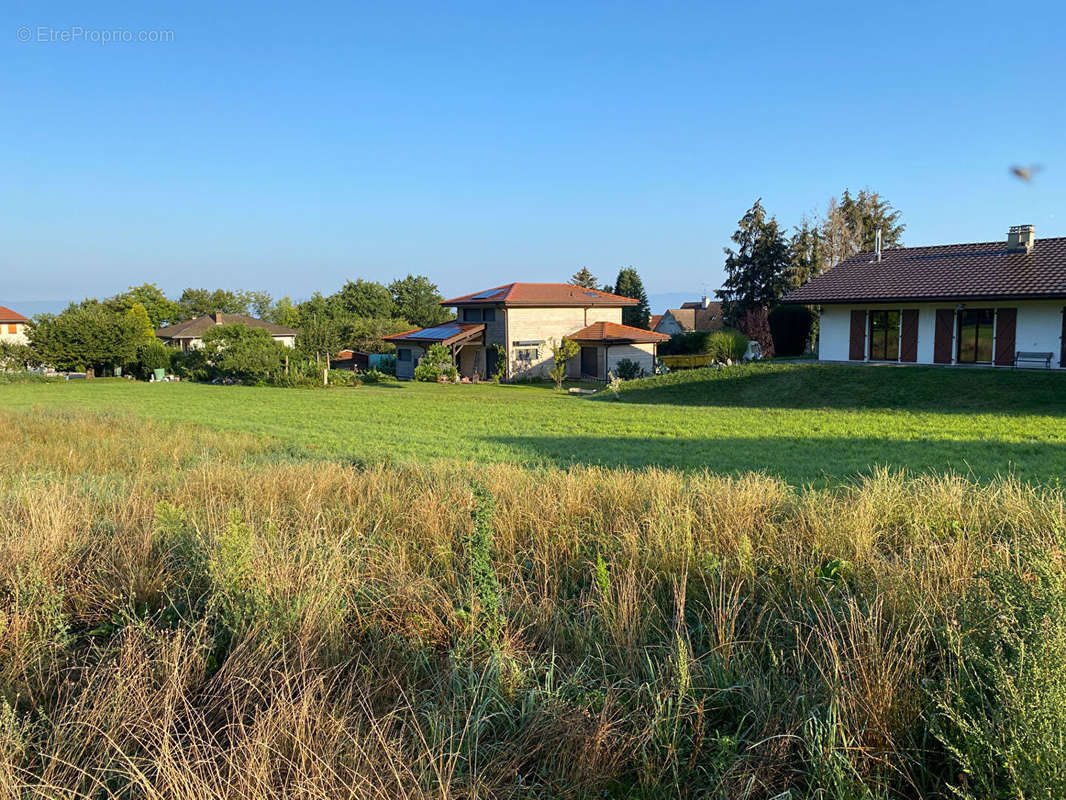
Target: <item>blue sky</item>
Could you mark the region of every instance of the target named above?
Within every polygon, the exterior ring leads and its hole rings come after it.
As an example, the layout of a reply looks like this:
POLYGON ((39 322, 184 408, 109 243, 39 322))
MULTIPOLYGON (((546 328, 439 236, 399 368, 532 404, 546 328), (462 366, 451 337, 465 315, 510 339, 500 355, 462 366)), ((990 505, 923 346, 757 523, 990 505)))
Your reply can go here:
POLYGON ((1033 222, 1039 236, 1066 235, 1065 9, 1058 5, 924 4, 919 8, 874 4, 741 3, 329 3, 283 6, 266 3, 33 3, 17 0, 0 10, 0 153, 0 305, 104 296, 148 280, 175 294, 187 286, 260 288, 297 299, 357 277, 386 281, 409 272, 428 274, 447 296, 513 280, 564 280, 584 264, 605 281, 626 265, 637 266, 653 299, 695 296, 721 284, 724 248, 739 218, 757 197, 789 228, 845 187, 877 189, 902 211, 909 245, 998 239, 1010 224, 1033 222), (85 41, 104 30, 172 31, 172 41, 154 43, 85 41), (1014 162, 1045 165, 1030 186, 1007 175, 1014 162), (81 28, 80 41, 37 41, 81 28))

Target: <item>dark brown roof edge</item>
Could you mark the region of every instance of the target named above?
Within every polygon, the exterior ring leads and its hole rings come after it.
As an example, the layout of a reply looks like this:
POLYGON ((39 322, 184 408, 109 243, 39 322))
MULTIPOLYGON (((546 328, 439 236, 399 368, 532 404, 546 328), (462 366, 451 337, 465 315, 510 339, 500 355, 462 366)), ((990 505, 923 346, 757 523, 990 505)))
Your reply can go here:
POLYGON ((946 295, 877 297, 836 298, 832 299, 806 298, 789 299, 791 295, 786 295, 779 300, 780 304, 814 305, 846 305, 880 303, 955 302, 982 302, 1024 300, 1045 300, 1066 299, 1066 293, 1022 294, 946 295))

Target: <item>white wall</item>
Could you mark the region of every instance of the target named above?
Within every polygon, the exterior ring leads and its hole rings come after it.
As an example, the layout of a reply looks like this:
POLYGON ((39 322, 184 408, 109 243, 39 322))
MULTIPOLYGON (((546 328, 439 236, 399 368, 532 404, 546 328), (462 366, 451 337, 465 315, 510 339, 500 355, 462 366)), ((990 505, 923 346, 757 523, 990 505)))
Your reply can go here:
POLYGON ((13 344, 28 344, 29 341, 25 334, 25 323, 0 323, 0 342, 5 342, 13 344), (9 330, 13 327, 14 331, 9 330))
POLYGON ((647 375, 652 375, 654 371, 654 344, 618 344, 607 347, 607 370, 617 376, 617 365, 621 360, 626 359, 638 363, 647 375))
MULTIPOLYGON (((849 361, 850 316, 851 310, 892 310, 917 309, 919 313, 918 321, 917 364, 933 364, 936 309, 955 309, 956 303, 926 303, 922 304, 895 304, 831 305, 823 307, 819 330, 819 361, 849 361)), ((1062 314, 1066 301, 972 302, 965 304, 970 308, 1017 308, 1015 351, 1053 352, 1053 367, 1058 367, 1061 349, 1062 314)), ((956 351, 954 340, 952 346, 953 358, 956 351)))

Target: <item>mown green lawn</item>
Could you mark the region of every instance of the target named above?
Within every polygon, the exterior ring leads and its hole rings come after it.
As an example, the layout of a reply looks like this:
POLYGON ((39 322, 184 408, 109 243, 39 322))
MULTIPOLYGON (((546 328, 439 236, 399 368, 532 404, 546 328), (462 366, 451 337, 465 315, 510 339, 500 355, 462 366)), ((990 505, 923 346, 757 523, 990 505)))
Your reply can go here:
POLYGON ((115 380, 45 384, 0 384, 0 408, 74 407, 134 413, 161 420, 250 432, 269 437, 284 451, 359 462, 425 460, 438 458, 554 465, 660 466, 728 473, 759 470, 797 484, 839 483, 883 465, 921 472, 951 470, 983 479, 1008 472, 1033 483, 1056 483, 1066 472, 1066 374, 1042 372, 774 364, 682 373, 627 384, 620 401, 567 396, 539 386, 388 384, 325 391, 201 385, 186 383, 146 384, 115 380))

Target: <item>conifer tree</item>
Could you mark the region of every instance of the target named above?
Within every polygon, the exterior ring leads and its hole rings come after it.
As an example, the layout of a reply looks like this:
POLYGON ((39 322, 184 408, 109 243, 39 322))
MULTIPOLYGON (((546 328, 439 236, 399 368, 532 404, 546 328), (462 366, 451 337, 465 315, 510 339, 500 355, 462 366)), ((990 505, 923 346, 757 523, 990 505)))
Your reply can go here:
POLYGON ((573 285, 578 286, 583 288, 598 289, 598 280, 590 271, 587 267, 583 267, 572 276, 569 282, 573 285))
POLYGON ((638 300, 638 305, 624 308, 622 312, 622 320, 623 324, 648 330, 650 322, 650 308, 647 295, 640 277, 636 269, 632 267, 626 267, 619 271, 613 290, 614 294, 638 300))
POLYGON ((739 222, 739 228, 731 237, 738 249, 724 248, 727 257, 725 263, 726 279, 722 288, 715 293, 722 302, 725 319, 733 322, 745 316, 748 311, 770 308, 787 288, 787 277, 790 266, 790 248, 775 218, 768 216, 760 198, 746 213, 739 222))

